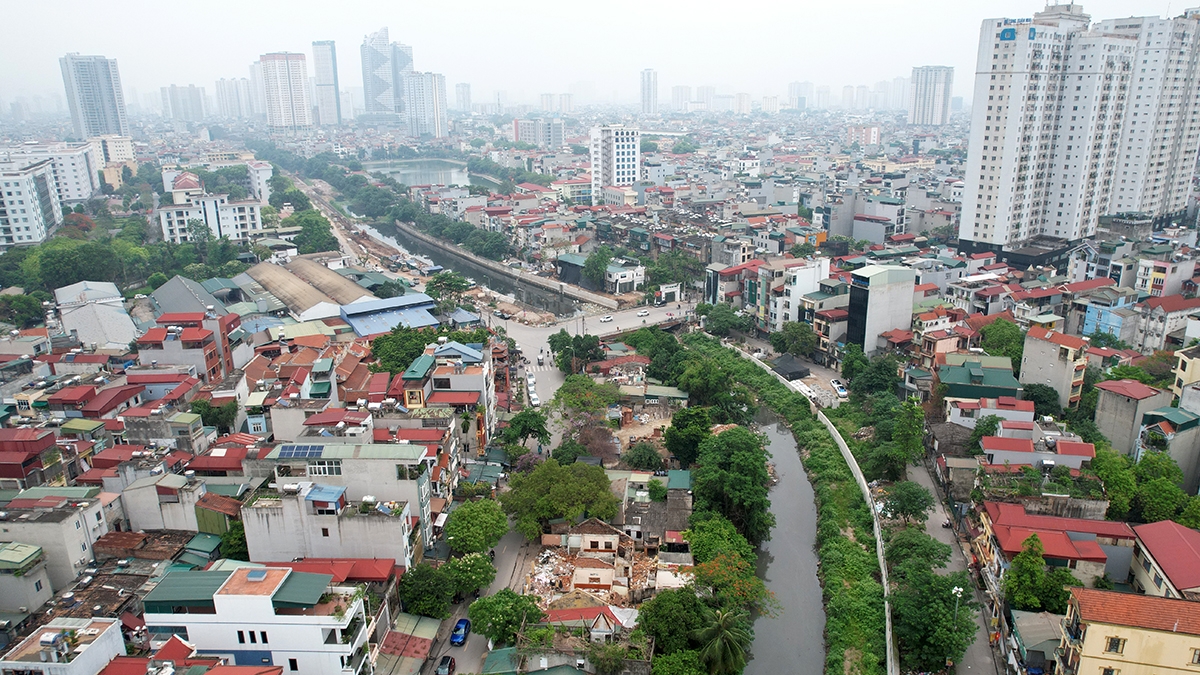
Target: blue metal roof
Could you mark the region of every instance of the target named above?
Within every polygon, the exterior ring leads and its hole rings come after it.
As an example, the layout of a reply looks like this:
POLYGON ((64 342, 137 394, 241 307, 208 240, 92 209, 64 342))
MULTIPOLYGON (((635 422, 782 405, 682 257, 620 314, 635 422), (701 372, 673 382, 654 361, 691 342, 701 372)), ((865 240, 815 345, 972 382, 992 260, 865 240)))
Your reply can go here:
POLYGON ((306 501, 310 501, 332 503, 337 502, 346 491, 345 487, 322 485, 314 485, 305 497, 306 501))
POLYGON ((423 293, 407 293, 404 295, 391 298, 358 302, 341 306, 341 313, 343 318, 365 314, 408 308, 418 307, 427 305, 429 309, 436 306, 435 301, 429 296, 423 293))
POLYGON ((440 321, 424 308, 414 308, 410 309, 400 309, 353 316, 344 316, 343 319, 353 328, 357 335, 364 336, 388 332, 393 328, 399 325, 409 328, 418 328, 439 325, 440 321))

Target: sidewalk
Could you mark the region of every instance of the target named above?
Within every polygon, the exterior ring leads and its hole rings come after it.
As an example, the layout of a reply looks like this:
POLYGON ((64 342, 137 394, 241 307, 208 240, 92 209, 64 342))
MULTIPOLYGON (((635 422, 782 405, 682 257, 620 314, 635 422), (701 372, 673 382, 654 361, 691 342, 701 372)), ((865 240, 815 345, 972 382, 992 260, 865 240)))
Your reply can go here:
MULTIPOLYGON (((967 571, 967 560, 960 542, 954 529, 942 527, 942 523, 949 517, 926 462, 922 461, 921 466, 908 466, 908 478, 928 489, 935 497, 935 505, 925 525, 926 532, 935 539, 951 546, 951 559, 946 568, 946 572, 967 571)), ((957 673, 970 673, 974 675, 998 675, 998 671, 989 642, 988 631, 983 614, 978 612, 976 618, 977 628, 976 639, 966 652, 956 669, 957 673)), ((972 583, 971 588, 977 602, 982 606, 986 604, 982 593, 972 583)))

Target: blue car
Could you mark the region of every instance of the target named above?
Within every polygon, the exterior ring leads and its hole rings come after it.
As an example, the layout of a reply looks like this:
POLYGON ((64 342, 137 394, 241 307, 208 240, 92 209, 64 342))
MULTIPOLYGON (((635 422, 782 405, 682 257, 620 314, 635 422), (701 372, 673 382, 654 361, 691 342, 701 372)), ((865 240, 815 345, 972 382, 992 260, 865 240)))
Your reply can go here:
POLYGON ((460 646, 464 645, 470 633, 471 624, 468 619, 463 618, 457 622, 452 632, 449 643, 453 646, 460 646))

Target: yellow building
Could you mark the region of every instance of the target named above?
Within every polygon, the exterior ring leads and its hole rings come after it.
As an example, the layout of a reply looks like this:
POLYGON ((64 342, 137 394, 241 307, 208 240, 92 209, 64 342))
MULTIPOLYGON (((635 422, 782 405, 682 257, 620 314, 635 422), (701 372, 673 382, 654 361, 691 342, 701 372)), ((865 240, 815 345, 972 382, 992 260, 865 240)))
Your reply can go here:
POLYGON ((1195 673, 1200 671, 1200 603, 1133 594, 1082 588, 1070 588, 1071 598, 1062 628, 1063 635, 1056 656, 1058 673, 1074 675, 1165 675, 1171 673, 1195 673))
POLYGON ((1178 362, 1174 371, 1175 379, 1170 388, 1177 398, 1181 396, 1183 388, 1195 382, 1200 381, 1200 344, 1174 352, 1178 362))

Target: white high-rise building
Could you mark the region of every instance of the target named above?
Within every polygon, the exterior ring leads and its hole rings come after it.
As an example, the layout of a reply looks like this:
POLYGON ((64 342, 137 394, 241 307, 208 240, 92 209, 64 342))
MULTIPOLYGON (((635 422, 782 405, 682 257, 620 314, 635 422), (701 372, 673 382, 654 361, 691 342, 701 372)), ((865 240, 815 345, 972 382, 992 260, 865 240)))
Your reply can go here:
POLYGON ((842 88, 841 108, 845 110, 851 110, 854 108, 855 100, 855 86, 847 85, 842 88))
POLYGON ((253 103, 250 80, 246 78, 234 78, 228 79, 222 78, 216 82, 216 92, 218 112, 220 116, 229 119, 246 119, 253 116, 253 103))
POLYGON ((821 86, 816 88, 815 93, 816 109, 828 109, 831 105, 831 88, 828 86, 821 86))
POLYGON ((206 117, 206 95, 203 88, 192 85, 183 86, 172 85, 161 88, 163 117, 177 121, 200 122, 206 117))
POLYGON ((747 115, 751 113, 752 108, 751 103, 752 99, 750 93, 736 93, 734 104, 734 113, 740 115, 747 115))
POLYGON ((776 114, 779 110, 779 100, 778 96, 763 96, 761 104, 761 109, 763 113, 770 114, 776 114))
POLYGON ((104 164, 123 163, 136 160, 132 138, 127 136, 105 135, 87 139, 98 147, 104 164))
POLYGON ((602 204, 604 188, 608 186, 629 186, 638 180, 640 169, 640 130, 619 124, 592 127, 590 134, 591 147, 590 152, 591 164, 593 205, 602 204))
POLYGON ((71 53, 59 59, 68 103, 75 132, 81 139, 106 134, 129 135, 130 131, 127 119, 126 107, 116 60, 98 56, 83 56, 77 53, 71 53))
POLYGON ((428 135, 434 138, 442 138, 448 135, 447 100, 444 75, 434 73, 420 73, 410 72, 402 75, 403 89, 403 97, 407 111, 407 121, 410 135, 417 137, 428 135))
POLYGON ((652 69, 646 69, 641 72, 641 110, 642 114, 657 114, 658 110, 658 89, 657 72, 652 69))
POLYGON ((696 88, 696 96, 694 100, 702 104, 701 110, 712 110, 713 99, 716 94, 716 88, 711 86, 701 86, 696 88))
POLYGON ((404 85, 403 80, 404 74, 414 72, 413 47, 389 41, 389 30, 385 27, 366 36, 361 48, 365 113, 389 113, 406 114, 403 96, 404 85))
POLYGON ((548 119, 513 119, 513 141, 518 142, 525 142, 544 148, 557 149, 563 147, 565 136, 564 121, 560 118, 552 118, 548 119))
POLYGON ((544 93, 540 95, 540 110, 546 112, 554 112, 554 95, 551 93, 544 93))
POLYGON ((812 82, 793 82, 788 85, 788 99, 787 103, 789 107, 796 110, 803 109, 807 107, 816 107, 816 101, 814 95, 814 86, 812 82))
POLYGON ((901 77, 897 77, 892 80, 889 95, 889 108, 893 110, 903 110, 907 109, 909 98, 909 89, 910 83, 909 78, 901 77))
POLYGON ((919 125, 943 125, 949 122, 953 83, 953 68, 944 66, 926 66, 924 67, 914 67, 912 73, 908 111, 908 124, 919 125))
POLYGON ((254 61, 249 68, 249 73, 250 91, 253 115, 258 116, 265 116, 266 112, 265 91, 265 87, 263 79, 263 69, 261 61, 254 61))
POLYGON ((1147 17, 1105 20, 1097 23, 1094 30, 1130 36, 1136 39, 1137 47, 1134 56, 1134 75, 1136 82, 1131 78, 1118 154, 1120 161, 1115 168, 1109 213, 1135 212, 1148 213, 1163 225, 1181 216, 1186 209, 1190 185, 1200 140, 1200 43, 1197 33, 1200 28, 1200 10, 1190 9, 1181 17, 1166 19, 1147 17))
POLYGON ((260 60, 263 71, 263 77, 268 126, 277 129, 295 129, 312 127, 312 114, 308 94, 308 81, 305 54, 281 52, 261 55, 260 60))
POLYGON ((35 161, 4 162, 0 159, 0 187, 3 191, 0 195, 0 249, 6 250, 10 247, 37 244, 44 240, 51 229, 62 222, 62 207, 55 195, 56 189, 51 159, 42 159, 35 161))
POLYGON ((48 159, 51 163, 51 190, 56 200, 61 203, 72 204, 85 202, 101 191, 99 173, 105 165, 102 147, 98 142, 89 141, 80 143, 57 142, 45 143, 32 142, 0 148, 0 162, 20 166, 34 165, 48 159))
POLYGON ((570 93, 563 93, 559 95, 559 112, 565 114, 574 112, 573 105, 573 95, 570 93))
POLYGON ((316 123, 322 126, 336 126, 342 124, 342 117, 335 42, 331 40, 317 41, 312 42, 315 82, 314 80, 315 105, 317 116, 316 123))
POLYGON ((469 83, 459 83, 455 85, 456 97, 456 109, 460 111, 467 112, 471 112, 471 87, 469 83))
POLYGON ((1200 49, 1195 37, 1200 23, 1195 14, 1168 20, 1145 17, 1103 21, 1089 28, 1090 20, 1079 5, 1056 5, 1030 19, 988 19, 981 27, 960 239, 993 248, 1018 246, 1039 235, 1073 241, 1094 235, 1099 216, 1137 209, 1165 223, 1183 210, 1200 139, 1200 82, 1196 64, 1200 49))
POLYGON ((691 101, 691 87, 684 85, 672 86, 672 109, 676 111, 682 112, 687 110, 687 106, 691 101))

